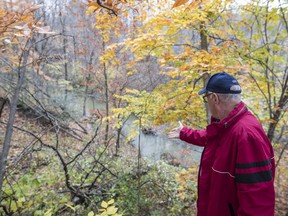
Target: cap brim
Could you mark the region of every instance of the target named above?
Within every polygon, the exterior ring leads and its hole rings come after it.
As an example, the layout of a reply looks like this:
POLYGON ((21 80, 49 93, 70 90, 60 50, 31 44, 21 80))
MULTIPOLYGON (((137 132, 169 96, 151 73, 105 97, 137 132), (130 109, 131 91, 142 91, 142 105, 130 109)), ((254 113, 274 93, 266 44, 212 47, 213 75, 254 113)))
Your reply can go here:
POLYGON ((203 89, 198 92, 198 95, 201 95, 207 92, 206 88, 203 89))

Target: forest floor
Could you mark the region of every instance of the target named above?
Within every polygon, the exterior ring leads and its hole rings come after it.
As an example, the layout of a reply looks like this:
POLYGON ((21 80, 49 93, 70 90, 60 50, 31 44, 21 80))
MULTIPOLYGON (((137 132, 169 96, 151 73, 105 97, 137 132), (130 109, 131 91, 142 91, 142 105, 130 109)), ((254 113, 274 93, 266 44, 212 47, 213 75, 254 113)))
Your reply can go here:
MULTIPOLYGON (((31 165, 33 158, 32 154, 27 153, 31 146, 35 145, 35 137, 29 135, 30 132, 40 137, 42 141, 47 143, 51 143, 51 140, 55 140, 54 133, 50 133, 48 129, 50 125, 43 125, 43 122, 40 122, 36 119, 32 119, 26 116, 21 112, 17 112, 15 121, 14 125, 18 127, 13 129, 14 131, 9 152, 8 163, 8 169, 17 169, 17 166, 24 169, 31 165), (23 131, 16 128, 21 128, 25 130, 23 131)), ((288 216, 288 205, 287 207, 288 199, 288 149, 286 149, 276 170, 275 182, 276 198, 276 216, 288 216)), ((4 123, 8 121, 8 111, 6 107, 1 118, 0 131, 1 129, 0 138, 1 143, 3 143, 5 134, 6 126, 4 123)), ((135 155, 135 149, 131 148, 130 149, 126 149, 121 153, 125 152, 129 156, 135 155)), ((76 152, 79 148, 76 140, 74 143, 69 141, 69 148, 74 148, 76 152)), ((60 132, 58 139, 61 139, 62 143, 65 143, 66 135, 60 132)), ((88 137, 91 137, 91 134, 87 134, 87 135, 84 139, 88 139, 88 137)), ((275 151, 275 158, 277 162, 277 156, 278 152, 275 151)), ((20 174, 23 171, 19 170, 20 174)))

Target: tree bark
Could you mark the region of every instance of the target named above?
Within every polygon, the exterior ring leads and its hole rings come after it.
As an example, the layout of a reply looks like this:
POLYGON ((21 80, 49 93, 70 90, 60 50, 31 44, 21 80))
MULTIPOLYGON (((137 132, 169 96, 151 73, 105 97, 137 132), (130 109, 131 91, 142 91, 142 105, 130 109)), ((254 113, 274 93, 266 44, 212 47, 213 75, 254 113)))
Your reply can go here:
MULTIPOLYGON (((109 91, 108 86, 109 88, 108 83, 108 77, 106 64, 104 62, 104 69, 103 69, 105 81, 104 80, 105 84, 105 101, 106 117, 110 116, 109 115, 109 91)), ((110 119, 106 118, 105 136, 105 145, 108 145, 108 141, 109 125, 109 120, 110 119)))
MULTIPOLYGON (((207 38, 205 24, 203 23, 201 23, 200 30, 200 46, 201 50, 204 50, 208 52, 208 40, 207 38)), ((210 123, 211 113, 208 107, 208 104, 205 104, 206 114, 206 119, 208 124, 210 123)), ((204 76, 204 87, 205 87, 210 77, 208 76, 204 76)))
MULTIPOLYGON (((107 66, 104 62, 103 67, 104 82, 105 94, 105 103, 106 117, 110 116, 109 115, 109 108, 110 110, 109 103, 109 88, 108 77, 107 66)), ((105 145, 108 145, 108 141, 109 127, 109 120, 110 119, 106 118, 105 135, 105 139, 104 141, 105 145)), ((102 44, 103 48, 103 52, 105 49, 105 44, 104 40, 102 44)))
POLYGON ((30 48, 30 40, 28 40, 25 47, 24 48, 22 55, 19 62, 18 73, 18 79, 14 94, 13 95, 11 99, 10 110, 8 122, 6 127, 5 136, 3 147, 3 149, 1 153, 0 168, 0 201, 2 197, 2 190, 4 178, 6 167, 7 159, 10 147, 12 135, 13 133, 13 124, 14 124, 17 105, 21 88, 22 87, 26 71, 27 68, 26 68, 28 60, 30 48))
MULTIPOLYGON (((283 94, 278 103, 278 108, 277 110, 272 112, 272 120, 269 125, 267 135, 270 141, 272 142, 274 137, 276 128, 281 117, 281 114, 283 114, 283 109, 286 104, 287 104, 288 98, 288 93, 287 91, 282 93, 283 94)), ((286 90, 288 86, 287 87, 287 82, 286 85, 286 90)))
POLYGON ((86 105, 88 94, 89 86, 91 79, 91 74, 93 59, 95 53, 94 49, 93 49, 90 55, 90 57, 88 65, 88 73, 89 73, 86 77, 86 83, 84 96, 83 109, 83 116, 86 116, 86 105))
MULTIPOLYGON (((66 23, 66 19, 65 17, 61 17, 60 19, 62 30, 62 34, 64 38, 63 39, 63 47, 64 63, 64 77, 65 81, 68 81, 68 64, 67 49, 67 45, 68 41, 66 37, 67 37, 66 35, 66 31, 65 27, 66 23)), ((67 101, 67 96, 68 92, 66 88, 65 90, 65 104, 67 101)))

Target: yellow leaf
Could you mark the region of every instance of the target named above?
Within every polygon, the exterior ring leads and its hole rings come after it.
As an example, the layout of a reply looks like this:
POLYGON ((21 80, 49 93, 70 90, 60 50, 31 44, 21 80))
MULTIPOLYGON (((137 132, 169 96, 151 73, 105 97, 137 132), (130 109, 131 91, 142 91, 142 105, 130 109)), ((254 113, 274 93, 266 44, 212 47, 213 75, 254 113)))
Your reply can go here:
POLYGON ((103 212, 99 215, 96 216, 108 216, 108 213, 105 211, 103 212))
POLYGON ((174 8, 184 4, 188 2, 190 0, 176 0, 172 8, 174 8))
POLYGON ((52 216, 52 209, 50 209, 44 213, 44 216, 52 216))
POLYGON ((108 201, 108 205, 110 205, 114 203, 115 202, 114 199, 110 199, 112 200, 108 201))
POLYGON ((106 208, 108 207, 108 203, 104 201, 102 201, 101 206, 101 207, 106 208))
POLYGON ((92 211, 90 212, 89 212, 87 216, 94 216, 94 212, 92 211))
POLYGON ((180 173, 183 175, 187 174, 188 173, 187 170, 183 169, 183 171, 182 169, 180 173))
POLYGON ((5 17, 3 16, 7 15, 7 11, 1 8, 0 11, 0 17, 5 17))
POLYGON ((109 215, 113 215, 116 214, 116 213, 118 209, 118 208, 113 207, 115 206, 111 206, 107 208, 107 212, 109 215))
POLYGON ((87 8, 86 15, 88 16, 92 13, 93 13, 101 7, 95 2, 92 2, 88 4, 88 10, 87 8))

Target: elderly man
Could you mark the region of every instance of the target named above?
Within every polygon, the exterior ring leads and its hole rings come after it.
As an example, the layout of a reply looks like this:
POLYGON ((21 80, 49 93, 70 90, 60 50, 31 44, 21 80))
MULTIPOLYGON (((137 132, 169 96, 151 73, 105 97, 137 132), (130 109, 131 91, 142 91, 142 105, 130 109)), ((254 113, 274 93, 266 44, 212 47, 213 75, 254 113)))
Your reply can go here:
POLYGON ((247 108, 241 100, 241 88, 236 79, 232 76, 224 72, 214 74, 209 80, 205 88, 198 92, 199 95, 203 95, 204 102, 208 103, 208 107, 212 114, 211 123, 207 126, 205 130, 196 130, 183 126, 173 129, 168 135, 169 138, 178 138, 192 144, 204 147, 199 170, 198 185, 197 216, 274 216, 275 195, 273 183, 275 172, 275 165, 273 149, 266 135, 259 122, 247 108))

